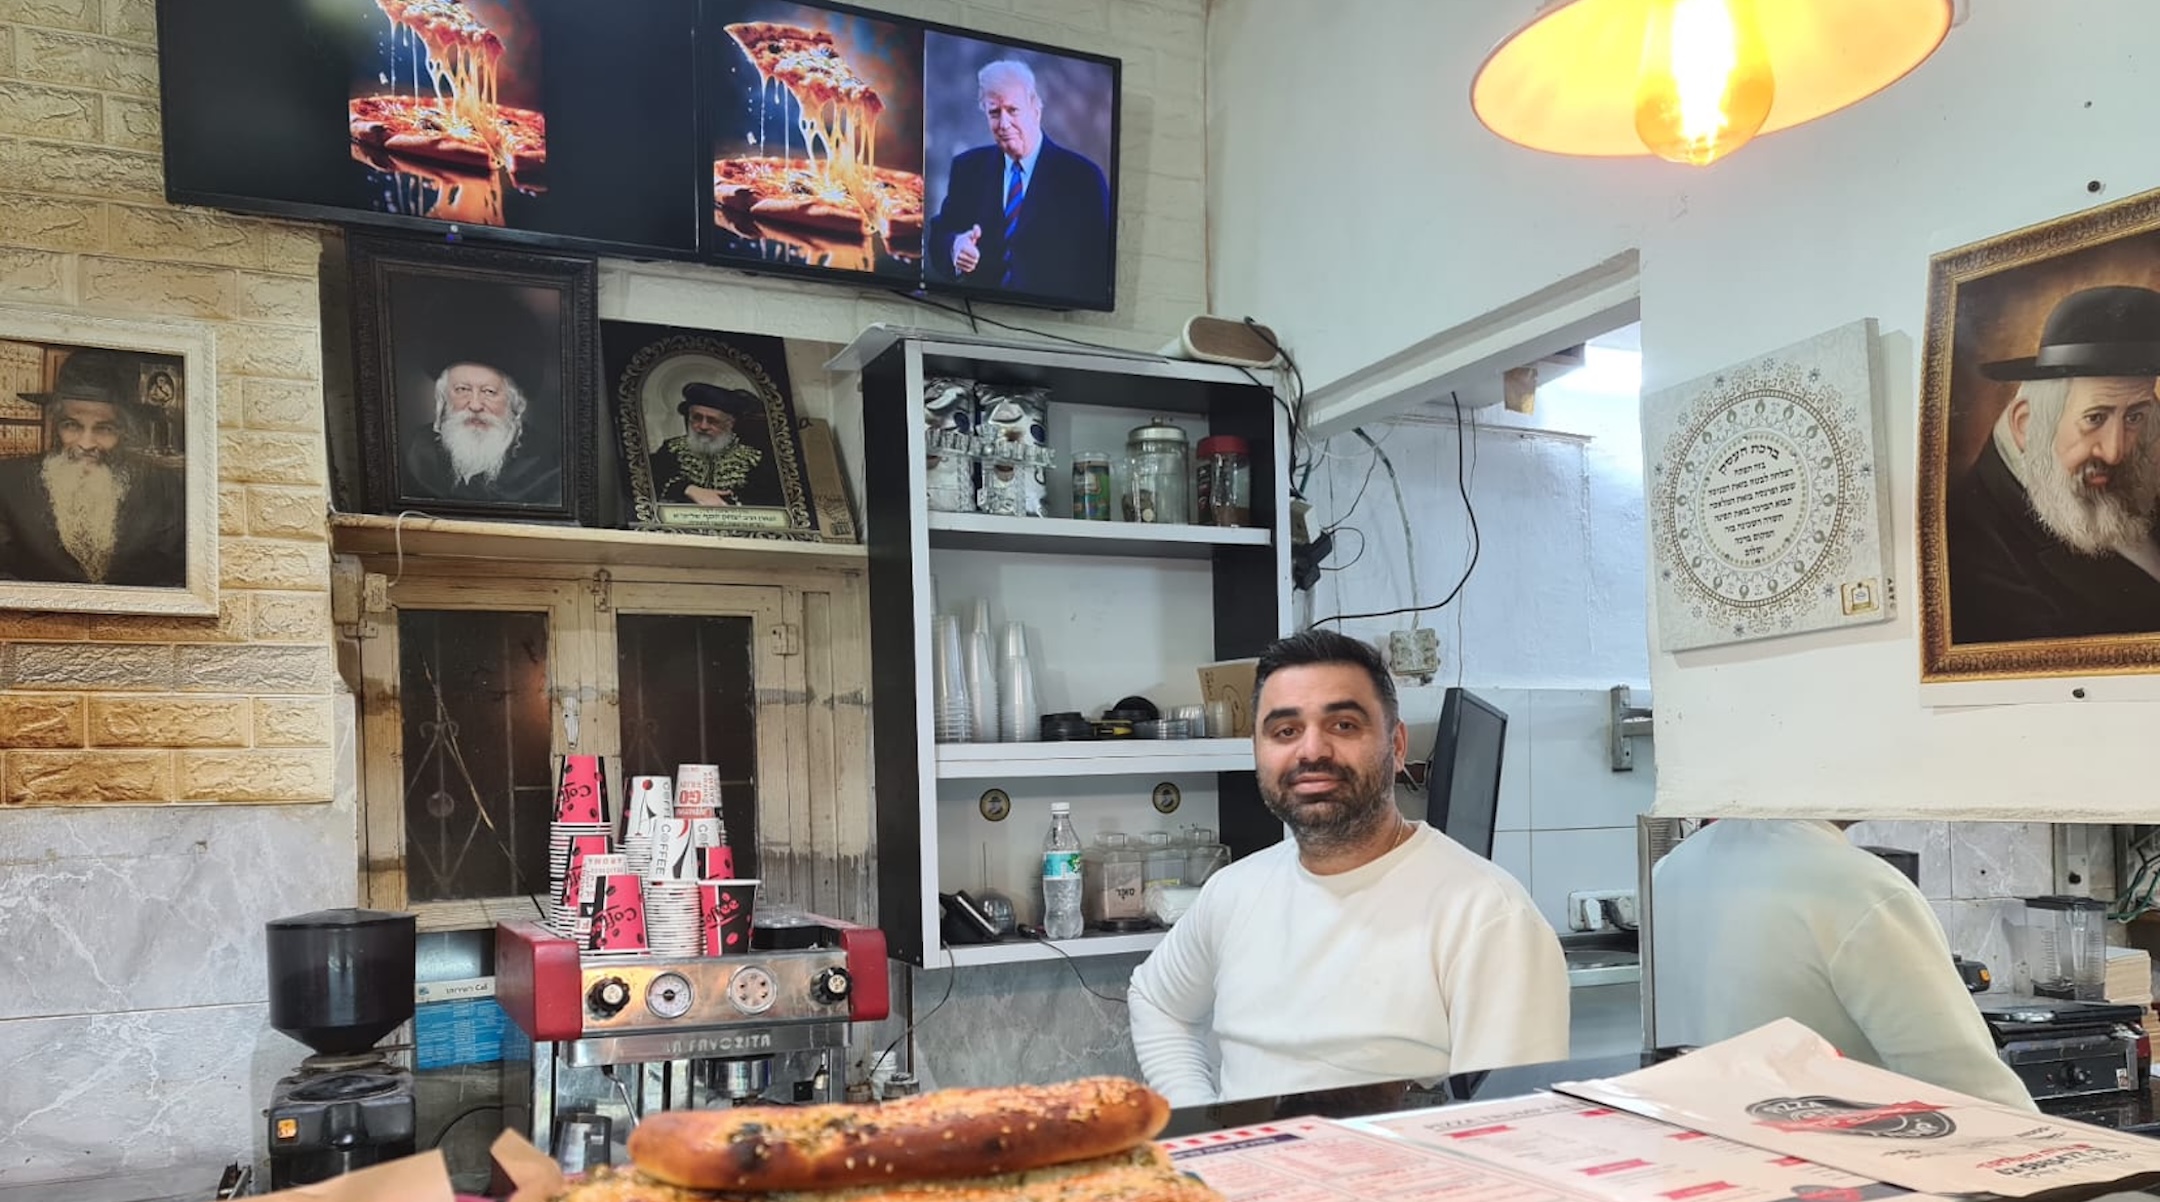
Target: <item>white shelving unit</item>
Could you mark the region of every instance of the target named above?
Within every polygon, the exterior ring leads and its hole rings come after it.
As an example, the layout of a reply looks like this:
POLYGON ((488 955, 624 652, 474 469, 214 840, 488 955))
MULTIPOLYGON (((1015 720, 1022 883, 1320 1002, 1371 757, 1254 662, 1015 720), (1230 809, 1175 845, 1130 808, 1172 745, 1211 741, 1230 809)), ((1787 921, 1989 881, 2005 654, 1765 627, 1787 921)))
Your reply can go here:
POLYGON ((1235 368, 1040 346, 940 340, 925 335, 861 353, 866 445, 889 449, 866 462, 880 918, 892 956, 923 967, 974 966, 1146 952, 1162 932, 1094 934, 1052 945, 1023 938, 987 945, 942 945, 939 893, 991 884, 1011 894, 1025 923, 1039 906, 1032 882, 1051 800, 1069 800, 1085 840, 1107 827, 1132 832, 1191 824, 1215 827, 1237 856, 1279 840, 1282 830, 1259 800, 1249 739, 938 744, 934 740, 931 630, 936 598, 949 612, 988 598, 996 618, 1028 625, 1044 712, 1096 713, 1122 696, 1139 693, 1166 707, 1199 702, 1197 669, 1205 664, 1257 655, 1290 622, 1287 417, 1266 388, 1235 368), (937 376, 1049 389, 1052 512, 1069 504, 1069 456, 1083 449, 1120 453, 1126 431, 1159 415, 1184 425, 1194 443, 1209 433, 1243 436, 1253 449, 1253 529, 929 512, 926 503, 924 381, 937 376), (1007 794, 1010 815, 994 820, 989 790, 1007 794), (1167 817, 1153 803, 1167 793, 1179 800, 1167 817))

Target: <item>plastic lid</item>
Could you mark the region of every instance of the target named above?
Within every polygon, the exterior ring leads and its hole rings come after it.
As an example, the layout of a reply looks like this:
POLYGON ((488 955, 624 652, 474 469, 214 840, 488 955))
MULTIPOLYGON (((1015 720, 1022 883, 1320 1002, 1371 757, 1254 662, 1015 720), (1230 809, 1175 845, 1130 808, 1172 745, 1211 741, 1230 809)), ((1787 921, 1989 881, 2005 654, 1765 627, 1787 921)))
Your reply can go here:
POLYGON ((1249 455, 1250 443, 1242 437, 1226 435, 1218 435, 1205 438, 1200 441, 1197 448, 1197 454, 1204 458, 1220 454, 1227 455, 1249 455))
POLYGON ((1139 444, 1157 442, 1183 444, 1189 441, 1184 430, 1162 418, 1154 418, 1149 425, 1133 428, 1128 435, 1128 444, 1139 444))
POLYGON ((1071 811, 1071 806, 1069 802, 1053 802, 1050 808, 1053 816, 1065 815, 1069 815, 1071 811))

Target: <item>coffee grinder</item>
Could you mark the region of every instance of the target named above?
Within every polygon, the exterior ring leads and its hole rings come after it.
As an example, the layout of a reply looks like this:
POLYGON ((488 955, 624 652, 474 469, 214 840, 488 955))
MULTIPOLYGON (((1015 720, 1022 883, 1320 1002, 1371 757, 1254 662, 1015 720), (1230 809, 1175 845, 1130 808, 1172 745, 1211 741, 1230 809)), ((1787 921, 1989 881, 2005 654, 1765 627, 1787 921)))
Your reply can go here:
POLYGON ((277 1081, 267 1112, 271 1181, 274 1190, 317 1182, 415 1152, 416 1102, 412 1075, 376 1044, 413 1017, 415 1004, 416 918, 411 914, 335 908, 266 923, 270 1024, 313 1050, 296 1072, 277 1081))

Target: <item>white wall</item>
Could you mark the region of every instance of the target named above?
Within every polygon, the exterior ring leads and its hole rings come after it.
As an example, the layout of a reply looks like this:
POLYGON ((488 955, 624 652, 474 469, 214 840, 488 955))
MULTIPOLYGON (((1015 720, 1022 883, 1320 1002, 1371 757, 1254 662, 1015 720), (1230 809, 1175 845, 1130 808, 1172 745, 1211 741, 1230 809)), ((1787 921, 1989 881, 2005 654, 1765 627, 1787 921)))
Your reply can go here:
POLYGON ((2093 0, 2072 6, 1983 2, 1918 73, 1855 109, 1757 142, 1707 171, 1647 160, 1601 161, 1544 157, 1500 142, 1476 125, 1465 96, 1478 60, 1531 6, 1369 0, 1360 21, 1404 49, 1404 70, 1365 70, 1348 90, 1313 45, 1327 36, 1327 8, 1309 0, 1247 0, 1218 7, 1210 27, 1212 277, 1217 308, 1269 320, 1290 340, 1315 386, 1632 248, 1640 251, 1645 390, 1685 380, 1866 315, 1883 327, 1896 558, 1906 589, 1896 620, 1879 627, 1651 659, 1657 706, 1660 808, 1673 813, 1776 812, 1847 816, 2115 818, 2128 803, 2114 759, 2085 753, 2149 739, 2152 705, 2093 701, 1954 710, 1923 708, 1917 683, 1913 514, 1917 367, 1929 254, 2160 184, 2160 138, 2139 53, 2160 35, 2160 8, 2132 0, 2093 0), (1344 207, 1338 181, 1375 169, 1388 181, 1344 207), (1295 147, 1299 170, 1281 169, 1283 147, 1295 147))

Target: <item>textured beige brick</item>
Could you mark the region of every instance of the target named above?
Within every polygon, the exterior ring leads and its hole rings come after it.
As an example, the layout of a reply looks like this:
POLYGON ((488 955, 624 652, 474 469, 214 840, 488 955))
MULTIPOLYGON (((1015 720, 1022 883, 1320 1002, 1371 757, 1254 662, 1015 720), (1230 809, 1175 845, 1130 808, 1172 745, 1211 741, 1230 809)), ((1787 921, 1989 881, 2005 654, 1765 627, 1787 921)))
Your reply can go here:
POLYGON ((218 492, 220 535, 229 537, 244 536, 247 532, 246 514, 247 508, 246 489, 241 485, 220 484, 218 492))
POLYGON ((314 329, 246 324, 221 329, 220 358, 236 373, 245 376, 262 376, 293 380, 313 380, 321 378, 321 354, 318 335, 314 329))
POLYGON ((228 592, 220 594, 218 615, 199 617, 166 617, 143 615, 98 615, 91 618, 88 640, 94 643, 235 643, 246 641, 250 627, 249 604, 246 594, 228 592))
POLYGON ((103 98, 102 136, 105 143, 116 148, 159 152, 162 146, 162 123, 159 109, 154 102, 135 98, 108 95, 103 98))
POLYGON ((27 748, 81 747, 84 742, 83 700, 80 696, 0 695, 0 747, 27 748))
POLYGON ((70 30, 97 32, 103 24, 101 0, 0 0, 0 21, 70 30))
POLYGON ((328 545, 249 539, 225 540, 220 549, 221 584, 226 588, 301 591, 327 591, 329 575, 328 545))
POLYGON ((158 96, 158 69, 154 51, 106 38, 31 27, 17 27, 16 72, 26 79, 149 98, 158 96))
POLYGON ((125 200, 158 201, 163 197, 162 169, 158 155, 19 138, 0 138, 0 179, 42 192, 125 200))
POLYGON ((192 801, 320 801, 330 799, 334 757, 328 748, 315 750, 230 752, 193 751, 181 753, 181 799, 192 801))
POLYGON ((288 594, 257 592, 251 598, 254 617, 253 637, 256 642, 328 644, 332 637, 329 594, 325 593, 288 594))
POLYGON ((0 294, 12 301, 34 300, 62 304, 68 303, 72 295, 73 256, 51 251, 0 246, 0 294))
POLYGON ((156 39, 156 20, 154 0, 104 0, 105 32, 113 37, 144 43, 154 43, 156 39))
POLYGON ((258 747, 308 747, 329 746, 331 741, 331 702, 326 699, 286 698, 257 698, 254 702, 254 742, 258 747))
POLYGON ((331 677, 330 648, 252 645, 236 647, 184 646, 177 649, 179 689, 186 691, 211 692, 327 694, 331 677))
POLYGON ((214 318, 228 316, 233 308, 234 272, 221 268, 85 255, 80 264, 81 302, 87 307, 139 314, 154 314, 214 318))
POLYGON ((240 272, 237 283, 235 314, 239 319, 301 325, 316 327, 321 321, 321 299, 318 281, 310 276, 253 272, 240 272))
POLYGON ((98 93, 15 81, 0 81, 0 132, 82 142, 97 142, 102 136, 102 107, 98 93))
POLYGON ((312 275, 318 272, 324 252, 322 231, 318 228, 287 222, 266 222, 261 224, 261 232, 253 265, 268 271, 312 275))
POLYGON ((201 209, 149 208, 118 204, 110 209, 110 250, 129 256, 240 266, 252 265, 261 257, 255 223, 201 209))
POLYGON ((1071 0, 1010 0, 1010 6, 1015 12, 1028 17, 1048 20, 1078 29, 1101 30, 1106 27, 1106 15, 1102 6, 1095 4, 1075 3, 1071 0))
POLYGON ((19 805, 56 805, 104 802, 155 802, 171 800, 174 796, 172 754, 164 751, 15 751, 6 756, 6 801, 19 805))
POLYGON ((107 227, 105 207, 93 201, 60 199, 19 193, 0 193, 0 241, 12 245, 55 250, 92 251, 104 248, 107 227))
POLYGON ((252 487, 248 489, 248 522, 251 533, 258 537, 321 541, 327 534, 326 499, 320 488, 286 488, 252 487))
POLYGON ((9 649, 8 687, 19 689, 68 689, 157 690, 170 688, 174 677, 174 648, 167 646, 102 646, 79 643, 15 643, 9 649))
POLYGON ((229 483, 317 484, 323 479, 325 450, 320 437, 300 434, 226 429, 219 434, 219 473, 222 480, 229 483))
POLYGON ((253 704, 246 698, 197 699, 161 697, 138 698, 92 697, 89 702, 89 736, 92 746, 135 747, 241 747, 249 744, 253 704))
MULTIPOLYGON (((318 433, 323 429, 324 398, 322 386, 313 382, 249 378, 243 382, 239 395, 244 404, 243 423, 256 429, 291 430, 318 433)), ((226 407, 231 408, 229 397, 226 407)))
POLYGON ((39 613, 0 610, 0 643, 28 640, 37 641, 80 641, 87 638, 88 616, 78 614, 39 613))

